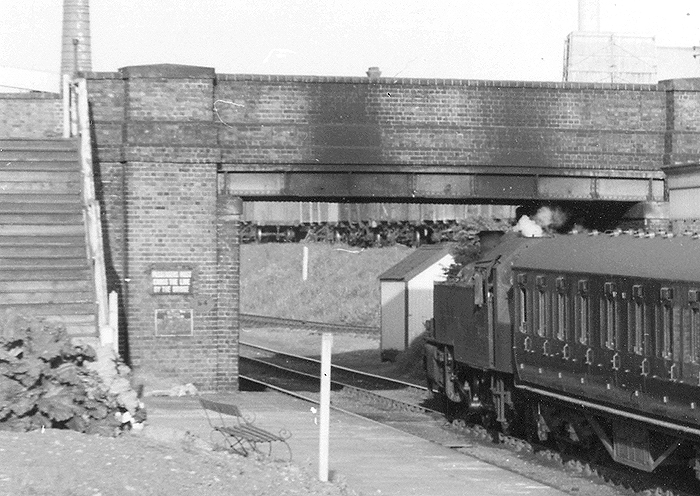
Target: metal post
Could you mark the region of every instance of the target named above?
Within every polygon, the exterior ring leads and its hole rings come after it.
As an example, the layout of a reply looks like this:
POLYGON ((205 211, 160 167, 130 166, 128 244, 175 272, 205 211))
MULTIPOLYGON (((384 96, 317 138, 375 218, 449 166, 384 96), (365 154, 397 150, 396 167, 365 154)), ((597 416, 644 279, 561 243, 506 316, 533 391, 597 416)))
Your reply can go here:
POLYGON ((331 372, 331 355, 333 336, 331 333, 323 333, 322 338, 321 369, 320 407, 319 430, 319 480, 323 482, 327 482, 329 477, 329 444, 330 414, 330 394, 331 372))
POLYGON ((71 137, 71 122, 70 113, 71 97, 70 78, 68 74, 62 74, 62 90, 63 112, 63 138, 67 138, 71 137))
POLYGON ((304 246, 303 249, 302 273, 302 280, 305 281, 308 279, 308 266, 309 254, 309 250, 307 246, 304 246))

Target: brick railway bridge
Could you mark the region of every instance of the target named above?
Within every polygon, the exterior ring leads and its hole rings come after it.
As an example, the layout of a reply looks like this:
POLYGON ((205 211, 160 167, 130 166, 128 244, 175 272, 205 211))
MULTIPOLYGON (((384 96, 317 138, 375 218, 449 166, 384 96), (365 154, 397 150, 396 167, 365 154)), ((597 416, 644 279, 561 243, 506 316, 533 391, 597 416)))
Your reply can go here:
MULTIPOLYGON (((94 183, 100 205, 108 287, 120 293, 121 351, 133 364, 177 374, 205 388, 225 389, 237 386, 239 252, 237 235, 241 201, 270 200, 386 201, 527 204, 562 202, 598 215, 616 214, 649 221, 664 219, 667 196, 662 166, 698 161, 700 154, 700 80, 672 80, 653 85, 638 85, 418 79, 225 75, 207 67, 164 65, 127 67, 111 73, 82 73, 87 88, 94 183)), ((18 181, 15 169, 49 160, 51 143, 62 135, 63 112, 60 95, 30 94, 0 96, 0 160, 8 162, 2 182, 18 181), (33 141, 35 158, 21 158, 33 141)), ((18 246, 32 235, 26 232, 19 241, 6 240, 6 245, 18 246)), ((88 336, 95 331, 76 330, 73 334, 88 336)), ((18 230, 0 226, 0 235, 18 230)))

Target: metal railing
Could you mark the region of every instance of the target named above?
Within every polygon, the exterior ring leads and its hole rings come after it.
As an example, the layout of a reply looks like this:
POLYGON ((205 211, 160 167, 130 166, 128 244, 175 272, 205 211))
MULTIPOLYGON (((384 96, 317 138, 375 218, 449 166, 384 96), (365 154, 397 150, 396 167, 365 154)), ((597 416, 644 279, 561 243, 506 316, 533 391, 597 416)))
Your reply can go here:
POLYGON ((87 256, 91 262, 95 290, 97 311, 96 311, 100 342, 104 346, 110 346, 118 355, 118 304, 116 291, 108 294, 101 219, 101 209, 95 191, 87 83, 84 78, 70 80, 65 76, 63 81, 64 121, 64 137, 78 137, 82 177, 82 198, 86 238, 87 256))

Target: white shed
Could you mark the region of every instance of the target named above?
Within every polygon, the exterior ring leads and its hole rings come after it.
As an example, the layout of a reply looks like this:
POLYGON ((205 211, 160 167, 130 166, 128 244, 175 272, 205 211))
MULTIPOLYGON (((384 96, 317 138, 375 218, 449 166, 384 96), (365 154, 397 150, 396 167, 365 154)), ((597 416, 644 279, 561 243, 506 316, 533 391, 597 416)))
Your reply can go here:
POLYGON ((445 279, 444 271, 455 261, 450 252, 453 244, 440 244, 438 245, 424 245, 400 262, 379 276, 381 305, 381 335, 380 348, 382 360, 393 360, 397 353, 406 350, 411 342, 425 330, 424 322, 433 317, 433 283, 445 279))

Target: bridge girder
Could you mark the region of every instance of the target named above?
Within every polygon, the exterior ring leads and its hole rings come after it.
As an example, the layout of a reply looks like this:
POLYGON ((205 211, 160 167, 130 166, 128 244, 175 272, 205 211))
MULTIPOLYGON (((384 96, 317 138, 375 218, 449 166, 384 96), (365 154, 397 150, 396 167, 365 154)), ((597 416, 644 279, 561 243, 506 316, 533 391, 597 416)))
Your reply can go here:
POLYGON ((387 173, 386 167, 373 166, 339 172, 338 166, 307 168, 296 165, 271 171, 245 171, 222 168, 219 175, 219 192, 229 195, 238 196, 249 200, 282 198, 299 200, 312 199, 367 201, 379 199, 402 201, 437 201, 477 203, 513 203, 529 201, 553 202, 570 201, 666 202, 665 175, 659 171, 572 169, 546 169, 511 167, 500 168, 488 167, 426 167, 396 168, 387 173))

